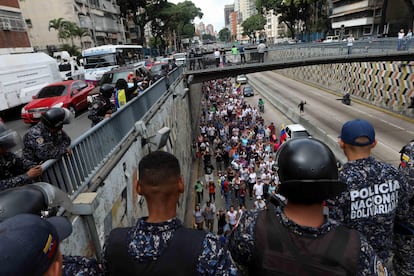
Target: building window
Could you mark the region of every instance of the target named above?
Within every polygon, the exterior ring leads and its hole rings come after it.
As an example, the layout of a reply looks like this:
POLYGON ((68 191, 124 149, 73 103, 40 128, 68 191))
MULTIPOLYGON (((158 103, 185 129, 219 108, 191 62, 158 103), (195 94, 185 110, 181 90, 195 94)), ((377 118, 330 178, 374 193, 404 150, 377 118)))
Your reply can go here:
POLYGON ((372 33, 372 26, 364 26, 363 29, 363 35, 371 35, 372 33))
POLYGON ((29 28, 32 28, 32 23, 31 19, 25 19, 26 26, 29 28))
POLYGON ((377 17, 382 15, 382 9, 380 8, 376 9, 374 11, 374 16, 377 17))

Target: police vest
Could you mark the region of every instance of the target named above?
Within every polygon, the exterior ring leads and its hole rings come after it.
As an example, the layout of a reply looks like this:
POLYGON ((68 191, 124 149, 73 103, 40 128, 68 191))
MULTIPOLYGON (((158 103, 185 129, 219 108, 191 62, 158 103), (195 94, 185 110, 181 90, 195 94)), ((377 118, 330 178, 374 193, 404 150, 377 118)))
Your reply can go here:
POLYGON ((344 226, 339 226, 323 236, 317 238, 305 236, 300 236, 289 232, 276 218, 274 212, 270 211, 260 211, 255 228, 255 248, 253 254, 254 258, 250 267, 250 275, 278 275, 283 276, 292 275, 311 276, 328 275, 356 275, 358 270, 360 247, 360 236, 357 231, 349 229, 344 226))
POLYGON ((128 232, 133 228, 118 228, 111 231, 107 244, 106 256, 107 264, 107 272, 111 275, 140 275, 163 276, 180 275, 189 276, 196 275, 196 267, 198 262, 198 258, 201 254, 202 250, 202 243, 207 233, 204 231, 195 230, 181 227, 175 231, 174 236, 168 243, 168 247, 164 249, 160 257, 156 260, 142 263, 136 262, 128 252, 128 232))

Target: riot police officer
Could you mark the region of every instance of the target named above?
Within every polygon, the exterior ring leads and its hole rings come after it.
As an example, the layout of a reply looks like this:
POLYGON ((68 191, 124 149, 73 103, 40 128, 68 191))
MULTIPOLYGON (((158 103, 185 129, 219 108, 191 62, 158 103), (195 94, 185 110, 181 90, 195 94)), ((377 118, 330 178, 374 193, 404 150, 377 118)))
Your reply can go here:
POLYGON ((346 189, 345 185, 338 182, 338 171, 334 154, 326 145, 315 139, 307 138, 291 139, 282 145, 278 152, 277 160, 280 183, 279 193, 288 199, 286 205, 280 206, 269 205, 267 211, 252 212, 248 211, 243 214, 238 226, 231 235, 229 241, 229 248, 233 258, 237 263, 247 266, 251 275, 387 275, 386 269, 364 237, 354 230, 349 229, 332 220, 325 218, 323 214, 323 201, 337 195, 346 189))
POLYGON ((19 157, 10 151, 13 147, 15 147, 20 139, 20 138, 16 131, 9 130, 4 123, 0 122, 0 191, 21 185, 31 183, 31 181, 42 174, 42 170, 40 165, 32 166, 32 163, 25 160, 19 157))
POLYGON ((24 145, 23 152, 23 158, 29 161, 33 164, 38 164, 49 159, 59 159, 62 155, 71 153, 70 144, 72 143, 70 138, 63 129, 63 124, 69 124, 73 116, 67 108, 51 108, 41 116, 41 120, 38 124, 30 128, 24 136, 23 141, 24 145))
POLYGON ((114 88, 109 84, 103 84, 100 89, 100 95, 94 99, 89 109, 89 113, 88 117, 92 122, 92 126, 97 124, 105 118, 109 118, 116 109, 115 105, 109 101, 114 93, 114 88))

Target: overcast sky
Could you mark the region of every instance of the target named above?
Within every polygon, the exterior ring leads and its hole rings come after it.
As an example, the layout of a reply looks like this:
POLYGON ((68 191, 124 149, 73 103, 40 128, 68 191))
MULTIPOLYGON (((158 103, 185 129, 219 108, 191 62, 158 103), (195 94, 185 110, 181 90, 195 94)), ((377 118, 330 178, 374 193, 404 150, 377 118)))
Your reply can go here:
MULTIPOLYGON (((211 23, 214 27, 214 31, 219 32, 224 26, 224 7, 226 4, 230 4, 234 3, 234 0, 191 0, 195 5, 196 7, 201 8, 203 14, 204 14, 202 19, 196 18, 193 23, 198 23, 201 21, 206 25, 211 23)), ((182 0, 168 0, 168 1, 176 4, 180 2, 185 2, 182 0)))

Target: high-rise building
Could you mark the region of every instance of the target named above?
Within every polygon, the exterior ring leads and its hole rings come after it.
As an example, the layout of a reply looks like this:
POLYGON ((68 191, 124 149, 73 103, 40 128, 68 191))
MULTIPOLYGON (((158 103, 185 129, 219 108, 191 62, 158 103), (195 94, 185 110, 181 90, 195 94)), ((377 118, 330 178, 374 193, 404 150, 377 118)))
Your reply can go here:
POLYGON ((206 34, 211 34, 209 35, 214 36, 215 34, 214 30, 214 26, 212 24, 208 24, 206 27, 206 34))
POLYGON ((330 18, 332 23, 332 30, 335 35, 344 36, 352 32, 354 37, 358 38, 365 36, 395 36, 401 28, 406 30, 413 27, 413 5, 412 1, 396 0, 337 0, 332 2, 330 18))
POLYGON ((0 8, 0 54, 32 52, 33 50, 31 47, 28 35, 26 30, 26 24, 22 15, 18 0, 8 0, 6 1, 1 1, 0 8))
POLYGON ((231 29, 230 24, 231 24, 230 21, 230 14, 234 12, 234 4, 227 4, 229 5, 225 5, 224 10, 224 17, 225 27, 229 29, 231 29))

